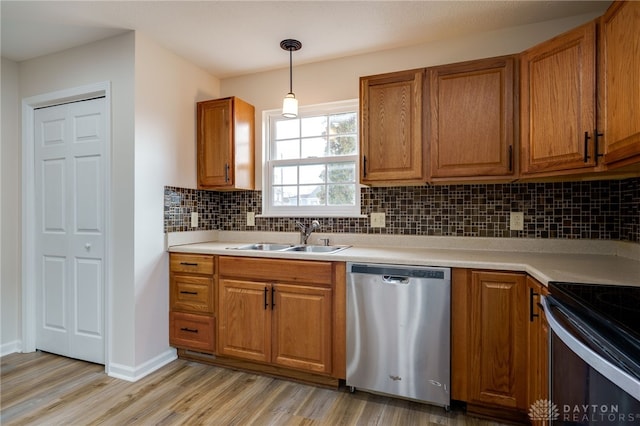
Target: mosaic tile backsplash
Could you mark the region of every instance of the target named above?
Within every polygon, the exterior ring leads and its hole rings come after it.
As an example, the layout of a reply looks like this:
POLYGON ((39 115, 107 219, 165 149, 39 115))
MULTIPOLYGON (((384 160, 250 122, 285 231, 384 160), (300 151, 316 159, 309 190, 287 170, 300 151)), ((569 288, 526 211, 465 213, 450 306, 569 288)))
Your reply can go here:
MULTIPOLYGON (((548 183, 483 184, 437 186, 361 188, 362 214, 368 218, 315 218, 322 222, 322 232, 443 236, 590 239, 620 240, 640 243, 640 178, 622 180, 548 183), (509 231, 509 215, 510 211, 523 211, 525 218, 523 231, 509 231), (368 216, 372 212, 386 212, 386 228, 370 228, 368 216)), ((261 191, 219 192, 169 187, 165 187, 164 214, 166 232, 194 230, 190 226, 190 212, 199 212, 199 230, 262 231, 297 231, 294 221, 308 222, 314 218, 256 218, 256 227, 246 227, 246 213, 252 211, 261 214, 261 191)))

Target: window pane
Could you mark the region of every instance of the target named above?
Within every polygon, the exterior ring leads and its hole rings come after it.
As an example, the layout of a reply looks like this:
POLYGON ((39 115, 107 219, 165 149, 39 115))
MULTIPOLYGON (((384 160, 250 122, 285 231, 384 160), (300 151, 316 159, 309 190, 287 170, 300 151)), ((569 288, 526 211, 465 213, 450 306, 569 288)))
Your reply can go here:
POLYGON ((326 179, 325 165, 305 165, 300 167, 300 184, 320 183, 324 183, 326 179))
POLYGON ((343 136, 338 136, 330 137, 329 144, 329 149, 330 155, 352 155, 357 153, 357 140, 355 135, 348 135, 343 136))
POLYGON ((277 120, 275 123, 275 140, 286 139, 292 139, 300 137, 300 119, 288 119, 286 120, 277 120))
POLYGON ((327 155, 327 142, 326 138, 310 138, 301 140, 302 148, 301 158, 319 157, 323 157, 327 155))
POLYGON ((298 183, 297 174, 297 166, 287 166, 283 167, 274 167, 273 170, 273 181, 272 179, 274 185, 294 185, 298 183))
POLYGON ((324 185, 301 185, 299 191, 300 191, 299 202, 299 206, 309 206, 320 205, 324 204, 324 185))
POLYGON ((327 129, 327 116, 318 116, 314 117, 302 118, 301 124, 302 130, 302 137, 322 136, 326 135, 327 129))
POLYGON ((355 205, 355 185, 328 185, 328 205, 341 206, 351 206, 355 205))
POLYGON ((334 163, 332 164, 328 164, 328 182, 333 183, 355 183, 355 163, 334 163))
POLYGON ((275 141, 275 148, 274 159, 288 159, 299 158, 299 139, 295 139, 291 140, 285 140, 275 141))
POLYGON ((357 117, 356 113, 343 113, 343 114, 330 115, 330 130, 331 134, 357 133, 357 128, 356 124, 357 122, 357 117))
POLYGON ((297 192, 297 186, 273 186, 273 206, 296 206, 297 204, 298 193, 297 192))

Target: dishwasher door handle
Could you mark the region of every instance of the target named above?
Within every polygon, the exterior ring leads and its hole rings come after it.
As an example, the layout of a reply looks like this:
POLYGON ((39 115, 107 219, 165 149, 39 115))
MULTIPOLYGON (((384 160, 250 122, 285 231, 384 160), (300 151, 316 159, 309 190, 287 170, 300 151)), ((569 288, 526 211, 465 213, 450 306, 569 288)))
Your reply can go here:
POLYGON ((382 278, 383 282, 391 284, 408 284, 409 282, 409 278, 400 276, 384 275, 382 278))

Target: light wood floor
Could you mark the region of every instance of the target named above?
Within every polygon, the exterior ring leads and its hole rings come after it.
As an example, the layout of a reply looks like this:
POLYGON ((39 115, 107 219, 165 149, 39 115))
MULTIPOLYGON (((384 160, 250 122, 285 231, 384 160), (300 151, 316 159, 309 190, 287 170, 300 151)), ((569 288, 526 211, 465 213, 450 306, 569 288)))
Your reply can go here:
POLYGON ((225 369, 182 360, 177 360, 135 383, 107 377, 103 366, 70 359, 42 352, 24 354, 13 354, 0 358, 0 425, 87 425, 92 424, 125 425, 133 424, 152 425, 204 424, 209 425, 480 425, 485 426, 498 424, 468 417, 456 412, 446 413, 442 408, 360 392, 352 394, 345 390, 326 389, 268 377, 225 369))

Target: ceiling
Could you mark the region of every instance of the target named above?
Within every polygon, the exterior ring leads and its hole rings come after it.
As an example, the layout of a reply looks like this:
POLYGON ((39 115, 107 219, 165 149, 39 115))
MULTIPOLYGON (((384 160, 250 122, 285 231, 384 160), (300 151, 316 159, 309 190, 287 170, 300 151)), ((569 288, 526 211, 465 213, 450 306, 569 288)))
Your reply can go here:
POLYGON ((387 1, 170 1, 13 1, 2 0, 0 4, 1 24, 1 55, 17 62, 92 42, 132 30, 140 31, 168 49, 203 68, 219 79, 286 67, 290 56, 278 46, 282 39, 293 38, 302 41, 303 49, 293 54, 294 65, 309 63, 407 46, 577 15, 603 12, 611 1, 387 1))

